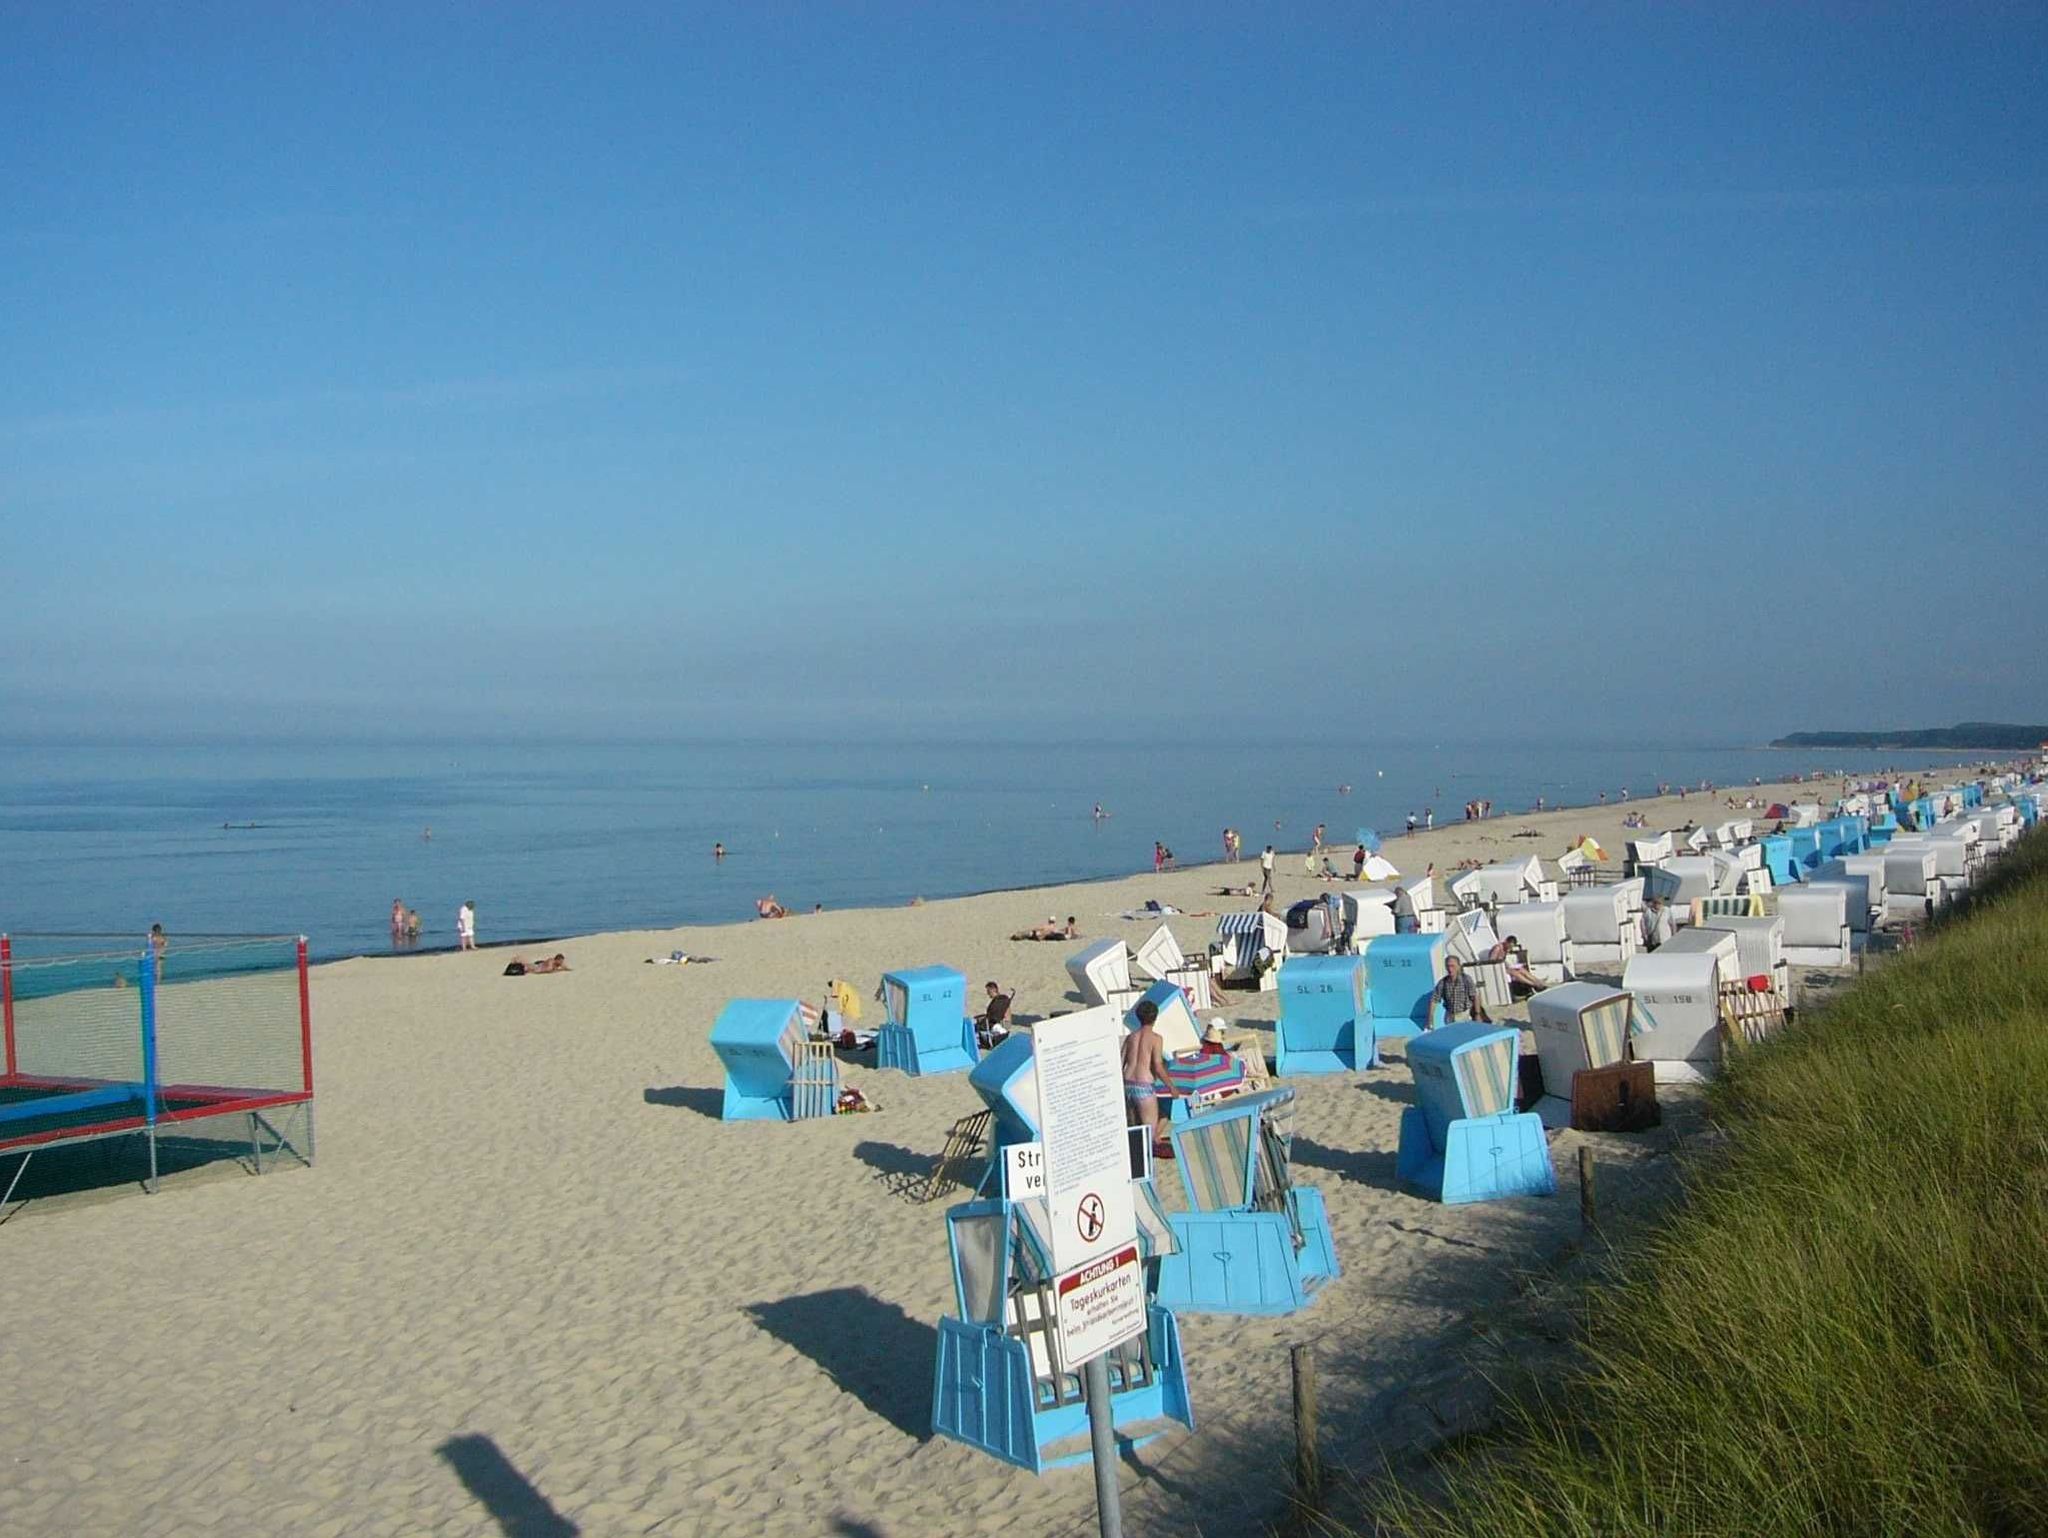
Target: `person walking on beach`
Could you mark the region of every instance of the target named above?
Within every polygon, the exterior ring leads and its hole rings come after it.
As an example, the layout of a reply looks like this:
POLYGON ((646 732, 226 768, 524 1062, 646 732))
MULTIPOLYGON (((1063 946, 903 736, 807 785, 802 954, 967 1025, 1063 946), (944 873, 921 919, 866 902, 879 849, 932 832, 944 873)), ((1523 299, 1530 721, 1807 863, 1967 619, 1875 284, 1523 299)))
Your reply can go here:
POLYGON ((1262 902, 1273 895, 1273 885, 1275 854, 1273 846, 1269 844, 1264 847, 1260 857, 1261 873, 1261 896, 1262 902))
POLYGON ((1432 996, 1433 1002, 1441 1006, 1443 1011, 1443 1022, 1447 1024, 1462 1016, 1477 1022, 1490 1023, 1490 1019, 1469 977, 1465 976, 1459 958, 1446 957, 1444 978, 1437 984, 1432 996))
POLYGON ((1424 826, 1426 831, 1433 831, 1434 821, 1434 816, 1433 807, 1426 807, 1424 815, 1424 826))
POLYGON ((1163 870, 1165 862, 1165 847, 1161 841, 1155 840, 1153 855, 1153 868, 1155 876, 1163 870))
POLYGON ((1412 837, 1417 830, 1418 818, 1412 810, 1406 817, 1406 836, 1412 837))
POLYGON ((459 906, 456 925, 459 949, 465 951, 475 950, 475 909, 473 900, 466 900, 459 906))
POLYGON ((1163 1044, 1155 1028, 1157 1008, 1151 999, 1141 999, 1133 1012, 1138 1027, 1123 1040, 1122 1069, 1128 1121, 1132 1125, 1143 1126, 1152 1142, 1155 1157, 1172 1158, 1171 1147, 1158 1134, 1159 1115, 1158 1086, 1167 1078, 1163 1044))

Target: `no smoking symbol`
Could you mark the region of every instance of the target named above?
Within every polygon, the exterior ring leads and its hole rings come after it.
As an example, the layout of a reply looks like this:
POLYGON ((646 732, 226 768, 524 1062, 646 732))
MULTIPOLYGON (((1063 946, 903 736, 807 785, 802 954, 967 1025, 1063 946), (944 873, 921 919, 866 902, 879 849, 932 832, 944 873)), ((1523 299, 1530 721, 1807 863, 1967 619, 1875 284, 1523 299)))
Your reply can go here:
POLYGON ((1083 1198, 1077 1209, 1077 1227, 1083 1242, 1094 1242, 1104 1230, 1106 1219, 1104 1204, 1099 1195, 1089 1194, 1083 1198))

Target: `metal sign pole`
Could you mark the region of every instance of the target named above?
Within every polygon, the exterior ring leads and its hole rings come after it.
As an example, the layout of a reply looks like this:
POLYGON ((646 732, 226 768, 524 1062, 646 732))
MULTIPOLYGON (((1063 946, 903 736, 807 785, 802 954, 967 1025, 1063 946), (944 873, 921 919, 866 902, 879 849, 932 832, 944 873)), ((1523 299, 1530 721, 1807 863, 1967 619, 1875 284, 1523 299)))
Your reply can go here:
POLYGON ((1085 1364, 1082 1375, 1090 1429, 1100 1538, 1122 1538, 1120 1496, 1116 1481, 1116 1464, 1107 1359, 1105 1355, 1095 1357, 1085 1364))

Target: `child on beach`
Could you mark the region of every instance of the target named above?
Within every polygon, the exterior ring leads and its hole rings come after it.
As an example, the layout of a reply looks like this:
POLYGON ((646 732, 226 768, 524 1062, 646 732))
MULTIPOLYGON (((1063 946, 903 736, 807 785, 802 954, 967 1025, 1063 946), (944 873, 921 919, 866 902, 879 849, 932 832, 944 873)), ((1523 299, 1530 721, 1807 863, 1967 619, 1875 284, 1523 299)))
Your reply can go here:
POLYGON ((1139 1027, 1124 1039, 1122 1059, 1127 1116, 1131 1125, 1143 1125, 1152 1141, 1155 1158, 1172 1158, 1171 1146, 1158 1134, 1159 1115, 1158 1086, 1167 1077, 1163 1044, 1155 1028, 1157 1008, 1150 999, 1141 999, 1133 1012, 1139 1027))

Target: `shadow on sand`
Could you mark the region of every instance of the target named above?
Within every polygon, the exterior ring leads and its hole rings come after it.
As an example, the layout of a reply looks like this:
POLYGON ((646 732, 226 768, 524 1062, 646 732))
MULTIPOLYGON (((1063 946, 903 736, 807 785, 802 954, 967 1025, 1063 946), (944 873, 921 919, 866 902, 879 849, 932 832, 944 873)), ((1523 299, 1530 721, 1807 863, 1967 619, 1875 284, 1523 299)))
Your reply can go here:
POLYGON ((838 1386, 906 1436, 921 1442, 930 1435, 932 1373, 937 1351, 936 1330, 909 1315, 897 1304, 884 1302, 862 1288, 844 1287, 746 1305, 746 1313, 764 1330, 810 1359, 838 1386))
POLYGON ((491 1438, 476 1433, 451 1437, 435 1450, 476 1500, 486 1508, 507 1538, 578 1538, 579 1526, 563 1517, 539 1491, 508 1461, 491 1438))
POLYGON ((919 1195, 938 1165, 938 1156, 922 1153, 902 1145, 864 1139, 854 1145, 853 1157, 872 1168, 877 1178, 892 1195, 910 1199, 919 1195))
POLYGON ((723 1107, 723 1092, 717 1089, 679 1085, 667 1087, 650 1087, 643 1092, 643 1101, 650 1105, 691 1110, 712 1119, 721 1119, 723 1107))
POLYGON ((1338 1149, 1298 1135, 1292 1140, 1291 1155, 1293 1163, 1302 1168, 1330 1172, 1343 1179, 1378 1189, 1396 1191, 1401 1189, 1396 1177, 1397 1159, 1392 1151, 1338 1149))

